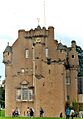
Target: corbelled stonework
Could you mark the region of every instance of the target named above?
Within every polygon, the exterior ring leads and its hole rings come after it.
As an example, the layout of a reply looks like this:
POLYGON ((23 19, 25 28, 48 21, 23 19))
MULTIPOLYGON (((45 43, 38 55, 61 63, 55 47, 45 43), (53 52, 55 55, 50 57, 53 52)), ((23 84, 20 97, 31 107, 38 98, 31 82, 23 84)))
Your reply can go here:
POLYGON ((31 107, 34 108, 35 113, 34 114, 37 118, 39 115, 39 111, 41 106, 44 110, 45 112, 45 117, 59 117, 60 112, 62 112, 64 116, 65 114, 65 104, 68 100, 71 102, 78 99, 77 90, 77 76, 79 63, 78 59, 78 55, 76 51, 76 42, 74 41, 71 42, 71 47, 68 47, 57 41, 54 37, 54 27, 50 26, 47 30, 44 26, 42 29, 39 25, 37 28, 29 30, 30 31, 20 30, 18 32, 18 37, 16 41, 15 41, 12 46, 9 46, 9 44, 3 53, 3 61, 5 64, 5 75, 6 77, 5 94, 6 117, 12 115, 12 110, 18 107, 20 111, 20 116, 25 116, 26 114, 27 107, 31 107))

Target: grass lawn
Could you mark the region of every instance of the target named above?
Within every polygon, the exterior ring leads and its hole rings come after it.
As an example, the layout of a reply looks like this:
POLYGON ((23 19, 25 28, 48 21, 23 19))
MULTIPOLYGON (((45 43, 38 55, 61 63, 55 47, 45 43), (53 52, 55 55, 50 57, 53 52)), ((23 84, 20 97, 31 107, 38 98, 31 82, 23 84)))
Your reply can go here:
MULTIPOLYGON (((55 118, 49 117, 42 117, 44 118, 40 117, 42 118, 38 117, 31 118, 27 117, 5 117, 5 110, 3 109, 1 110, 0 111, 0 119, 67 119, 65 118, 59 118, 55 117, 57 118, 53 117, 55 118)), ((76 119, 81 119, 79 118, 73 118, 76 119)), ((71 118, 70 117, 70 119, 71 119, 71 118)))
MULTIPOLYGON (((0 119, 31 119, 27 117, 26 117, 0 117, 0 119)), ((43 117, 44 118, 31 118, 33 119, 66 119, 64 118, 50 118, 52 117, 47 118, 43 117)), ((79 118, 73 118, 76 119, 81 119, 79 118)), ((70 117, 70 119, 71 119, 71 118, 70 117)))
MULTIPOLYGON (((38 117, 31 118, 27 117, 5 117, 5 110, 3 109, 1 110, 0 111, 0 119, 67 119, 65 118, 59 118, 55 117, 57 118, 53 117, 55 118, 49 117, 42 117, 44 118, 40 117, 42 118, 38 117)), ((73 118, 76 119, 81 119, 79 118, 73 118)), ((71 118, 70 117, 70 119, 71 119, 71 118)))
POLYGON ((0 111, 0 117, 4 117, 5 115, 5 111, 6 110, 2 109, 0 111))
MULTIPOLYGON (((0 119, 61 119, 59 118, 50 118, 52 117, 48 118, 43 118, 45 117, 41 118, 34 118, 22 117, 0 117, 0 119)), ((61 118, 64 119, 66 118, 61 118)))

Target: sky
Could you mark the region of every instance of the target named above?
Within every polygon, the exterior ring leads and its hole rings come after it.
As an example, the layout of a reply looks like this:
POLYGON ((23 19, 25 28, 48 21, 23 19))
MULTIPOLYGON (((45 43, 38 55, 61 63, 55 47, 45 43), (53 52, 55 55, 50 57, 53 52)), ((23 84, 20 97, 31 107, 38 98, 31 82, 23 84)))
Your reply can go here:
POLYGON ((3 52, 9 41, 9 45, 12 45, 17 38, 18 36, 18 30, 21 29, 30 30, 31 28, 33 29, 38 26, 38 23, 41 27, 45 26, 47 29, 49 26, 53 26, 55 29, 55 39, 59 40, 58 41, 58 42, 62 42, 64 45, 71 46, 71 41, 74 40, 76 41, 77 45, 82 47, 83 49, 83 0, 0 0, 0 73, 1 79, 4 79, 5 77, 5 68, 3 63, 3 52), (39 23, 38 21, 39 18, 39 23))

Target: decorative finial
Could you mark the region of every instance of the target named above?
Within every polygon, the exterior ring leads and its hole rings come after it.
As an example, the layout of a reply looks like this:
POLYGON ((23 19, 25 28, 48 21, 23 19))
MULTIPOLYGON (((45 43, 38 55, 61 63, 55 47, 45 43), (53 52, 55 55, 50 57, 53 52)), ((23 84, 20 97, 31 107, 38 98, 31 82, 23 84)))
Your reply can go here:
POLYGON ((9 42, 7 43, 8 45, 9 47, 9 42))
POLYGON ((38 24, 39 26, 40 19, 41 18, 37 18, 38 24))

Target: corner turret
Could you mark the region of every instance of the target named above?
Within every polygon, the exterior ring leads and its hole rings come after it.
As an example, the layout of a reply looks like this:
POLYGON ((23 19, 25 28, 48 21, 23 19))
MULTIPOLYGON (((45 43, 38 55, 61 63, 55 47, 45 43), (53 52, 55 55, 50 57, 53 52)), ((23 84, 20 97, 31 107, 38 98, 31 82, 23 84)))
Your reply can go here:
POLYGON ((69 63, 71 68, 77 68, 79 66, 78 53, 76 51, 76 41, 72 40, 74 41, 71 41, 71 49, 69 53, 69 63))
POLYGON ((9 46, 9 42, 3 53, 3 63, 6 64, 10 64, 11 62, 11 61, 12 55, 11 57, 12 53, 12 48, 13 47, 9 46))

